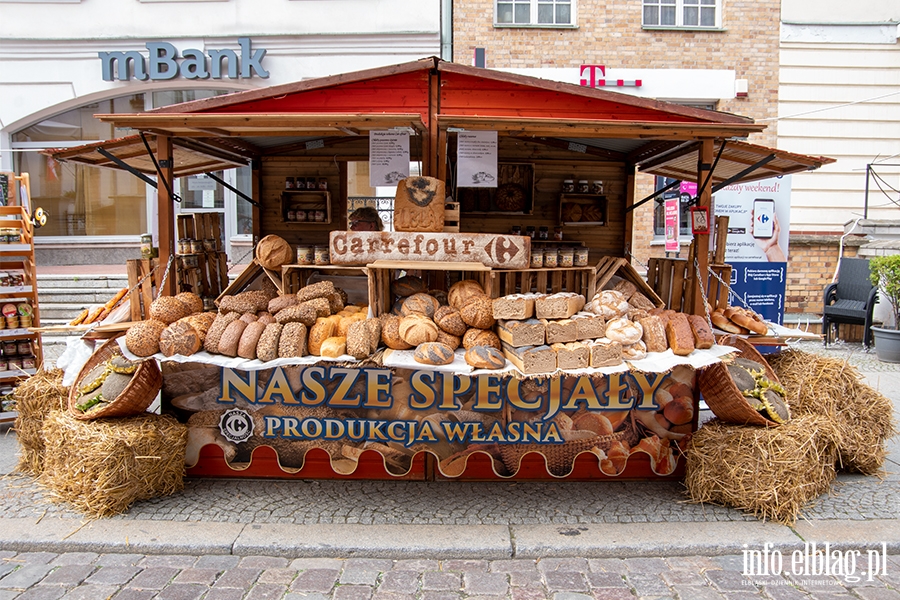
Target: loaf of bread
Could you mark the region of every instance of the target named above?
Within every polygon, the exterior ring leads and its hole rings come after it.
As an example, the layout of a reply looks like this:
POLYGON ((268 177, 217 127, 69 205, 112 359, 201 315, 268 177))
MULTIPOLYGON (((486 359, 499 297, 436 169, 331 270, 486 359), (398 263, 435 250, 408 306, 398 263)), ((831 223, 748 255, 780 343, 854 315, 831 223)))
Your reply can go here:
POLYGON ((164 322, 150 319, 134 323, 126 332, 126 346, 129 351, 138 356, 143 357, 150 356, 159 351, 159 344, 161 333, 168 326, 164 322))
POLYGON ((247 326, 246 322, 237 319, 227 325, 222 335, 218 345, 218 353, 227 356, 236 357, 240 338, 244 330, 247 326))
POLYGON ((370 332, 369 328, 364 320, 356 320, 351 322, 347 329, 346 338, 346 354, 360 360, 369 356, 371 352, 370 332))
POLYGON ((506 360, 502 352, 496 348, 491 346, 473 346, 466 351, 465 358, 467 364, 479 369, 500 369, 505 366, 506 360))
POLYGON ((391 291, 395 296, 404 297, 412 296, 413 294, 426 292, 427 288, 426 284, 420 277, 408 275, 399 278, 391 282, 391 291))
POLYGON ((232 313, 218 314, 209 329, 204 344, 204 349, 210 353, 218 353, 218 345, 225 330, 230 323, 239 319, 241 313, 232 313))
POLYGON ((266 325, 258 341, 256 351, 257 358, 261 361, 270 361, 278 358, 279 340, 284 325, 277 323, 271 323, 266 325))
POLYGON ((167 358, 176 354, 187 356, 194 354, 201 349, 202 345, 199 332, 189 323, 185 320, 179 320, 166 327, 161 333, 159 339, 159 349, 167 358))
POLYGON ((710 349, 715 343, 715 339, 706 318, 698 315, 689 315, 687 316, 693 335, 695 348, 700 349, 710 349))
POLYGON ((311 307, 315 310, 317 318, 330 316, 332 314, 330 300, 326 297, 321 298, 316 298, 302 302, 297 306, 304 306, 311 307))
POLYGON ((223 296, 218 302, 219 312, 255 313, 267 309, 268 303, 271 299, 268 293, 262 290, 251 290, 232 295, 223 296))
POLYGON ((622 279, 615 284, 612 289, 619 292, 624 296, 626 300, 629 300, 633 294, 637 291, 637 287, 629 281, 622 279))
POLYGON ((296 306, 299 302, 296 295, 290 294, 292 295, 281 295, 269 301, 267 308, 269 313, 276 314, 282 310, 291 306, 296 306))
POLYGON ((336 291, 326 297, 329 303, 330 314, 336 314, 344 309, 344 299, 346 295, 342 290, 336 288, 336 291))
POLYGON ((724 310, 724 315, 737 325, 759 335, 764 335, 768 333, 768 327, 765 323, 760 315, 751 310, 738 307, 729 307, 724 310))
POLYGON ((507 344, 503 344, 503 355, 518 368, 523 374, 529 374, 552 373, 557 370, 557 356, 555 351, 548 345, 521 347, 513 347, 507 344))
POLYGON ((419 313, 413 313, 400 319, 398 331, 401 338, 408 344, 412 346, 417 346, 423 343, 430 342, 434 342, 437 340, 439 328, 431 319, 424 315, 419 313))
POLYGON ((655 304, 641 292, 637 291, 631 295, 628 300, 629 304, 635 309, 640 309, 649 311, 656 308, 655 304))
POLYGON ((204 308, 202 299, 198 294, 191 292, 180 292, 173 297, 180 301, 188 308, 188 314, 202 313, 204 308))
POLYGON ((643 332, 641 325, 630 320, 625 317, 619 317, 611 320, 606 323, 606 337, 614 341, 618 342, 624 346, 633 344, 641 340, 643 332))
POLYGON ((448 333, 444 331, 439 329, 438 333, 438 337, 436 341, 445 344, 453 350, 455 350, 462 345, 462 338, 448 333))
POLYGON ((577 326, 575 321, 571 319, 562 319, 560 320, 541 320, 545 327, 546 337, 546 343, 548 344, 573 342, 578 340, 577 326))
POLYGON ((297 298, 299 302, 303 302, 317 298, 327 298, 336 291, 333 282, 325 280, 301 288, 297 293, 297 298))
POLYGON ((448 299, 449 305, 459 310, 460 308, 474 296, 484 296, 485 292, 481 285, 476 280, 462 280, 451 286, 448 295, 448 299))
POLYGON ((606 322, 603 317, 586 312, 580 312, 573 315, 572 319, 575 323, 577 340, 585 340, 598 339, 605 336, 606 326, 606 322))
POLYGON ((493 304, 491 299, 484 295, 478 295, 469 299, 463 306, 459 308, 461 318, 468 326, 480 329, 489 329, 494 326, 495 321, 493 317, 493 304))
POLYGON ((257 313, 257 321, 266 324, 275 323, 276 321, 275 317, 267 311, 263 312, 257 313))
POLYGON ((278 235, 267 235, 260 240, 255 249, 255 255, 258 262, 267 269, 274 270, 279 269, 282 265, 294 263, 294 253, 289 243, 278 235))
POLYGON ((595 368, 619 365, 623 362, 622 351, 622 345, 605 337, 592 342, 589 346, 590 354, 590 366, 595 368))
POLYGON ((168 325, 182 319, 190 314, 190 310, 188 306, 173 296, 160 296, 151 302, 149 310, 150 319, 163 322, 168 325))
MULTIPOLYGON (((319 318, 309 331, 309 335, 307 347, 308 353, 315 356, 320 356, 322 343, 329 337, 333 337, 336 331, 336 327, 334 321, 327 318, 319 318)), ((286 335, 283 331, 282 338, 286 335)))
POLYGON ((338 336, 334 336, 328 338, 322 342, 320 349, 320 355, 324 357, 337 358, 346 354, 346 338, 338 336))
POLYGON ((259 340, 267 325, 258 321, 253 323, 248 324, 244 330, 239 341, 237 355, 240 357, 253 360, 257 358, 257 348, 259 340))
POLYGON ((497 329, 498 335, 501 341, 513 347, 538 346, 544 345, 546 341, 546 328, 543 322, 536 319, 530 319, 525 321, 501 321, 498 325, 497 329))
POLYGON ((572 342, 568 343, 555 343, 550 346, 555 350, 557 355, 557 364, 560 369, 578 369, 587 368, 590 364, 590 354, 588 346, 580 342, 572 342))
POLYGON ((397 350, 406 350, 414 347, 403 340, 399 333, 399 329, 401 318, 394 315, 386 315, 381 324, 382 328, 381 335, 382 342, 389 348, 397 350))
POLYGON ((535 301, 535 316, 539 319, 567 319, 582 309, 585 304, 585 297, 579 294, 564 292, 542 296, 538 297, 535 301))
POLYGON ((486 346, 493 347, 499 350, 501 349, 501 343, 499 337, 493 331, 474 328, 470 328, 465 334, 462 339, 462 345, 467 350, 477 346, 486 346))
POLYGON ((639 360, 645 358, 647 354, 647 350, 646 346, 641 340, 633 344, 624 346, 622 347, 623 360, 639 360))
POLYGON ((418 345, 414 352, 414 360, 419 363, 433 365, 444 365, 452 363, 454 359, 454 351, 447 346, 438 342, 427 342, 418 345))
POLYGON ((302 357, 308 355, 307 334, 307 328, 303 323, 293 322, 284 325, 278 340, 278 358, 285 358, 302 357))
POLYGON ((537 294, 513 294, 492 300, 493 312, 493 316, 495 320, 525 320, 533 317, 534 313, 534 305, 537 294))
POLYGON ((674 354, 681 356, 685 356, 694 351, 694 342, 693 333, 687 317, 684 313, 675 313, 666 324, 666 331, 668 344, 674 354))
POLYGON ((749 330, 733 322, 725 315, 723 310, 719 309, 710 314, 711 321, 714 327, 726 332, 736 334, 745 334, 749 333, 749 330))
POLYGON ((318 313, 316 307, 309 303, 304 303, 286 307, 278 311, 275 315, 276 322, 283 324, 294 322, 299 322, 309 326, 313 325, 318 317, 318 313))
POLYGON ((682 396, 673 399, 664 407, 663 414, 666 419, 674 425, 681 425, 689 423, 693 420, 694 412, 693 399, 686 396, 682 396))
POLYGON ((442 306, 435 310, 433 318, 434 322, 444 331, 455 336, 463 336, 468 328, 468 327, 461 317, 458 310, 448 305, 442 306))
POLYGON ((258 319, 255 313, 245 313, 240 315, 240 320, 247 324, 249 324, 257 321, 258 319))
POLYGON ((375 353, 381 343, 382 333, 382 323, 379 319, 371 318, 364 321, 369 331, 370 350, 370 354, 375 353))
POLYGON ((424 293, 416 293, 404 299, 400 310, 401 316, 407 316, 413 313, 419 313, 431 318, 434 316, 435 312, 440 306, 436 298, 424 293))
POLYGON ((668 347, 665 327, 660 317, 655 315, 649 315, 639 321, 643 331, 641 340, 645 345, 648 352, 664 352, 668 347))
POLYGON ((626 315, 630 307, 627 300, 621 292, 614 290, 602 290, 596 294, 592 300, 591 311, 602 316, 608 321, 626 315))

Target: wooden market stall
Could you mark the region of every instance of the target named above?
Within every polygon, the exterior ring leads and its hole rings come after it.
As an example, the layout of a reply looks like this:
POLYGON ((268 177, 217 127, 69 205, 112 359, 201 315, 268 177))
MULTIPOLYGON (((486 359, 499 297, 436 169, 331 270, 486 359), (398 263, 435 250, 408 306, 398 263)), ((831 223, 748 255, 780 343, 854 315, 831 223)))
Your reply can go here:
MULTIPOLYGON (((829 159, 796 155, 737 141, 766 127, 744 117, 430 59, 210 98, 135 114, 96 115, 103 121, 141 132, 136 136, 53 153, 54 158, 158 176, 160 265, 177 256, 173 200, 174 178, 243 164, 253 167, 253 241, 275 234, 293 246, 330 246, 333 266, 284 265, 281 273, 258 269, 238 281, 251 287, 269 279, 286 295, 304 288, 315 271, 320 278, 365 277, 373 318, 392 310, 391 283, 405 273, 419 273, 429 289, 445 292, 461 279, 475 279, 493 299, 518 293, 573 293, 590 302, 595 293, 623 279, 658 306, 663 302, 629 265, 634 207, 647 200, 634 197, 637 171, 698 182, 697 205, 708 208, 715 187, 817 168, 829 159), (337 239, 371 239, 347 231, 348 164, 369 160, 369 133, 387 130, 410 131, 410 159, 421 163, 421 174, 442 181, 448 197, 446 239, 485 248, 492 261, 396 261, 397 255, 338 260, 337 239), (459 133, 497 131, 497 188, 472 188, 457 180, 459 133), (527 256, 544 245, 581 247, 590 251, 587 267, 528 267, 527 256), (514 227, 558 230, 563 241, 544 242, 510 234, 514 227), (567 180, 603 182, 591 190, 570 190, 567 180), (315 183, 315 189, 285 188, 288 177, 315 183), (301 221, 289 216, 299 211, 318 216, 301 221), (511 201, 501 194, 511 188, 520 191, 511 201)), ((679 477, 684 467, 676 445, 697 426, 696 372, 717 355, 643 371, 630 367, 521 375, 434 369, 398 362, 389 367, 380 353, 355 365, 319 363, 314 359, 270 366, 197 362, 194 370, 164 364, 163 400, 192 397, 193 415, 214 411, 219 419, 243 406, 251 414, 243 424, 268 428, 262 439, 206 445, 190 466, 199 475, 304 477, 529 478, 679 477), (572 424, 548 426, 553 417, 601 412, 625 456, 614 461, 612 444, 535 435, 512 439, 509 426, 519 412, 544 412, 545 430, 572 424), (374 433, 350 450, 318 429, 306 431, 297 423, 313 423, 294 408, 324 409, 341 405, 352 412, 317 413, 316 427, 372 426, 377 422, 410 424, 410 438, 374 433), (663 413, 661 395, 691 399, 690 416, 669 439, 650 421, 663 413), (427 423, 430 414, 440 414, 437 440, 429 440, 427 423), (446 419, 472 429, 458 436, 446 419), (266 416, 276 403, 288 408, 266 416), (286 460, 300 446, 299 459, 286 460)), ((666 290, 684 313, 704 315, 703 299, 693 288, 709 284, 687 274, 686 304, 677 285, 666 290)), ((164 295, 179 292, 176 276, 163 281, 160 271, 156 282, 164 295)), ((408 234, 377 234, 385 250, 408 234)), ((709 253, 696 252, 697 272, 708 273, 709 253)), ((709 248, 708 234, 697 234, 696 248, 709 248)), ((225 420, 211 421, 202 426, 224 432, 225 420)))

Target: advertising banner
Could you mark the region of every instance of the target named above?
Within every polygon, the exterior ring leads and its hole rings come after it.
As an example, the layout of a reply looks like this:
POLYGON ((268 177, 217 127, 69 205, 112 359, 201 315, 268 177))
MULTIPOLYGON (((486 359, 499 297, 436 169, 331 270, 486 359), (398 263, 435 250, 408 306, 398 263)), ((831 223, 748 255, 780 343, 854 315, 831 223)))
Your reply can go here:
POLYGON ((695 369, 681 365, 665 373, 622 372, 609 375, 569 375, 525 380, 506 374, 470 376, 447 372, 379 367, 352 367, 333 362, 308 366, 285 366, 251 372, 190 362, 164 377, 163 401, 180 412, 190 428, 186 464, 194 467, 205 445, 219 446, 228 465, 234 469, 247 468, 257 447, 268 446, 276 451, 280 468, 288 473, 303 468, 306 451, 319 447, 330 455, 332 470, 343 475, 355 472, 361 453, 371 449, 383 456, 387 472, 399 477, 408 472, 415 455, 425 451, 436 458, 441 475, 455 478, 464 472, 469 455, 480 452, 490 457, 496 477, 515 476, 525 455, 534 452, 546 459, 548 472, 557 477, 568 475, 578 454, 589 453, 605 476, 628 476, 629 461, 639 454, 657 476, 672 475, 683 462, 681 452, 696 424, 695 369))
POLYGON ((665 200, 665 248, 666 252, 679 252, 680 208, 680 203, 679 198, 669 198, 665 200))

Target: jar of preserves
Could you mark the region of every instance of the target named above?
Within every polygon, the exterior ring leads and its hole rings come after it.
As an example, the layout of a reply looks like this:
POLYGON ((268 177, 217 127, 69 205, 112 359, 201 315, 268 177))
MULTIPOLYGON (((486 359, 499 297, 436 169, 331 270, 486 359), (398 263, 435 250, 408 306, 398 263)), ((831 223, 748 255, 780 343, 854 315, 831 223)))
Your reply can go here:
POLYGON ((329 250, 329 246, 315 246, 314 251, 314 259, 316 265, 325 265, 330 264, 329 250))
POLYGON ((3 355, 7 357, 11 356, 15 356, 17 353, 17 343, 14 341, 3 342, 2 349, 3 355))
POLYGON ((570 248, 560 248, 558 252, 558 266, 564 268, 568 268, 573 267, 574 261, 574 248, 568 247, 570 248))
POLYGON ((326 191, 328 188, 328 182, 327 178, 321 177, 320 177, 317 184, 318 190, 322 191, 326 191))
POLYGON ((533 226, 527 226, 526 231, 526 235, 529 236, 533 241, 535 238, 535 227, 533 226))
POLYGON ((531 268, 542 268, 544 265, 544 251, 540 248, 532 247, 531 250, 530 260, 530 264, 531 268))
POLYGON ((579 267, 584 267, 588 266, 589 262, 589 249, 586 247, 579 247, 575 249, 574 262, 574 266, 579 267))
POLYGON ((20 355, 27 355, 32 353, 31 341, 27 340, 19 340, 17 343, 17 353, 20 355))
POLYGON ((296 219, 296 215, 295 211, 291 210, 287 212, 286 216, 286 220, 289 221, 295 221, 296 219))
POLYGON ((544 250, 543 265, 546 268, 556 268, 558 265, 558 248, 548 248, 544 250))
POLYGON ((538 235, 538 239, 541 240, 548 240, 549 238, 549 230, 547 226, 541 226, 539 229, 538 235))
POLYGON ((591 193, 593 194, 602 195, 604 188, 602 180, 594 180, 591 185, 591 193))
POLYGON ((574 193, 575 189, 575 185, 574 180, 570 179, 563 180, 562 189, 562 193, 574 193))
POLYGON ((562 227, 555 227, 554 230, 553 239, 557 241, 562 241, 563 239, 563 231, 562 227))
POLYGON ((285 189, 290 190, 290 189, 294 189, 295 186, 293 177, 287 177, 285 180, 285 189))
POLYGON ((313 264, 315 255, 313 247, 309 245, 302 245, 297 247, 297 265, 309 265, 313 264))
POLYGON ((590 186, 588 180, 579 180, 577 189, 578 193, 590 193, 590 186))

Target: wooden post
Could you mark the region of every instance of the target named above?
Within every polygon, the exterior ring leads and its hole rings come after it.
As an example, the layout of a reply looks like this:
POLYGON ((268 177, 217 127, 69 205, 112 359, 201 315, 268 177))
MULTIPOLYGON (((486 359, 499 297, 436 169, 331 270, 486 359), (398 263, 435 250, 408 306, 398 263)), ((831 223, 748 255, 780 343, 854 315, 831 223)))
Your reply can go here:
POLYGON ((174 188, 173 163, 173 151, 171 137, 163 135, 157 135, 157 159, 160 165, 161 177, 168 185, 160 180, 157 187, 159 230, 159 268, 156 274, 157 287, 159 295, 174 295, 176 290, 175 273, 171 268, 164 285, 161 282, 170 258, 175 255, 174 241, 175 242, 174 200, 168 190, 174 188))
MULTIPOLYGON (((695 256, 697 260, 700 275, 696 283, 696 287, 693 296, 693 302, 689 312, 699 315, 705 315, 703 296, 700 292, 701 288, 705 294, 707 287, 709 259, 709 233, 704 234, 696 234, 694 240, 696 247, 695 256)), ((703 139, 701 143, 700 151, 698 157, 698 184, 698 192, 711 171, 714 155, 714 139, 703 139)), ((712 219, 711 201, 712 197, 712 180, 699 192, 698 203, 698 207, 706 207, 712 219)), ((694 271, 693 263, 688 267, 694 271)))
POLYGON ((422 174, 426 176, 438 177, 439 167, 439 159, 443 153, 439 146, 441 137, 438 132, 440 128, 437 117, 440 110, 440 83, 441 79, 440 72, 435 69, 431 71, 429 78, 429 113, 426 125, 428 129, 427 146, 423 143, 422 174))
POLYGON ((626 212, 625 214, 624 257, 631 263, 631 250, 634 245, 634 221, 635 219, 634 210, 627 210, 634 205, 635 199, 635 165, 628 163, 625 167, 625 190, 626 194, 625 203, 626 212))
MULTIPOLYGON (((251 175, 252 197, 258 204, 252 206, 252 242, 254 247, 259 240, 261 235, 261 212, 259 204, 262 197, 262 188, 261 161, 258 159, 254 159, 251 164, 251 175)), ((219 250, 225 251, 224 245, 219 250)))

